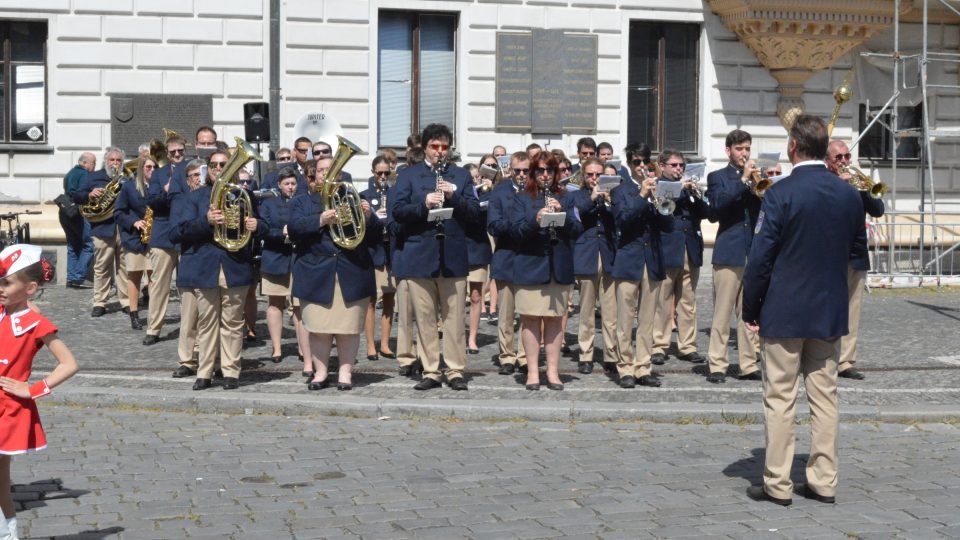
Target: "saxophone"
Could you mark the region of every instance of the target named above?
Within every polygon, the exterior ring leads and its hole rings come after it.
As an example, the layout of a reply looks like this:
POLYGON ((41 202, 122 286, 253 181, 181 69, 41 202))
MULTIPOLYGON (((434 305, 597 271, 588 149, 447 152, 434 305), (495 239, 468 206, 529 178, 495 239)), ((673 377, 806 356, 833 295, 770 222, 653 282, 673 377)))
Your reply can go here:
POLYGON ((149 245, 152 232, 153 220, 154 215, 153 211, 151 207, 147 206, 144 216, 145 226, 140 233, 140 239, 141 243, 145 245, 149 245))
POLYGON ((110 167, 106 169, 108 179, 108 183, 102 188, 103 192, 98 197, 90 197, 87 203, 80 206, 80 212, 83 218, 92 223, 98 223, 104 221, 113 217, 116 204, 122 185, 122 169, 119 167, 110 167))

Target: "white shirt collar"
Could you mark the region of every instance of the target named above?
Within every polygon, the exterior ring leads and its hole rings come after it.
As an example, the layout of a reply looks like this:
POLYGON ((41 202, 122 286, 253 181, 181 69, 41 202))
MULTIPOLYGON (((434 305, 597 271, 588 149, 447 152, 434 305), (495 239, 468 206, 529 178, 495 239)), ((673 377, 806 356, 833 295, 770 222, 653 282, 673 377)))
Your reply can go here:
POLYGON ((797 167, 806 166, 817 165, 825 167, 827 166, 823 160, 806 160, 793 165, 793 169, 796 169, 797 167))

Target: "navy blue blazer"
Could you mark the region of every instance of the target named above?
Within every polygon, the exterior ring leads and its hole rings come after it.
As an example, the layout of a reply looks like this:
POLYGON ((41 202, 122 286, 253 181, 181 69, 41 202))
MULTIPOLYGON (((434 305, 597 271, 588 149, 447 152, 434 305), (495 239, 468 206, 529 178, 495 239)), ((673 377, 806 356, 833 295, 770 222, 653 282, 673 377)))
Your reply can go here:
MULTIPOLYGON (((854 270, 863 271, 870 271, 869 248, 865 234, 861 242, 857 242, 851 253, 850 265, 854 270)), ((860 218, 865 222, 866 218, 866 214, 877 218, 882 217, 885 211, 885 207, 882 199, 871 197, 868 192, 863 191, 859 191, 864 210, 864 214, 860 218)))
POLYGON ((279 169, 271 172, 264 176, 260 184, 260 189, 266 190, 269 189, 279 189, 278 182, 280 169, 289 167, 293 170, 297 179, 297 185, 295 195, 307 194, 309 188, 308 183, 300 172, 298 167, 294 164, 285 164, 284 167, 279 167, 279 169))
POLYGON ((492 191, 482 192, 478 192, 474 187, 474 191, 478 198, 479 203, 487 203, 486 207, 480 207, 479 219, 477 223, 472 225, 465 230, 467 247, 468 263, 470 267, 485 266, 489 264, 492 258, 492 250, 489 238, 487 232, 487 222, 489 202, 492 191))
MULTIPOLYGON (((147 198, 136 190, 136 181, 128 181, 123 184, 117 202, 114 215, 118 224, 121 240, 121 244, 124 250, 137 253, 145 253, 149 247, 140 242, 140 230, 134 228, 134 223, 144 218, 147 206, 147 198)), ((151 231, 151 240, 152 240, 155 229, 151 231)))
POLYGON ((174 243, 169 240, 170 231, 173 225, 170 219, 172 208, 173 194, 176 186, 182 186, 185 182, 185 173, 187 162, 186 160, 178 164, 169 163, 163 167, 155 170, 147 189, 147 204, 153 209, 154 215, 153 229, 151 236, 151 247, 170 249, 175 247, 174 243), (169 190, 164 190, 164 186, 170 181, 169 190))
MULTIPOLYGON (((386 228, 386 220, 381 220, 385 234, 383 236, 382 241, 370 244, 369 249, 375 267, 390 266, 391 255, 390 244, 390 240, 391 236, 386 228)), ((371 211, 375 213, 383 207, 383 194, 375 188, 364 190, 359 196, 370 204, 371 211)), ((389 202, 390 192, 387 190, 387 202, 389 202)))
POLYGON ((516 249, 516 243, 510 233, 512 226, 512 215, 514 204, 514 200, 517 196, 518 187, 510 179, 505 179, 494 186, 488 199, 487 218, 487 232, 495 238, 496 247, 492 254, 490 266, 490 277, 498 281, 509 282, 513 281, 513 266, 516 249))
POLYGON ((555 196, 561 204, 562 209, 567 215, 564 226, 556 230, 557 243, 551 241, 549 229, 541 228, 536 218, 538 211, 546 206, 543 193, 534 198, 523 190, 513 199, 512 224, 510 231, 516 246, 516 252, 514 257, 512 282, 518 285, 538 285, 551 283, 572 284, 574 280, 573 243, 584 230, 570 196, 566 192, 555 196))
POLYGON ((848 303, 847 270, 851 251, 858 238, 864 241, 865 233, 862 202, 855 188, 840 181, 821 163, 796 166, 788 177, 778 182, 766 191, 743 281, 742 320, 749 323, 759 323, 761 336, 779 338, 833 338, 848 334, 848 303))
POLYGON ((436 191, 436 175, 424 161, 416 165, 405 168, 399 173, 394 195, 387 200, 393 219, 402 226, 396 257, 403 260, 401 268, 393 267, 396 278, 465 277, 469 272, 465 231, 478 222, 480 212, 479 205, 469 173, 465 169, 452 165, 444 175, 446 181, 457 186, 453 196, 444 202, 444 207, 453 208, 453 218, 438 224, 427 221, 429 211, 425 203, 426 195, 436 191), (439 229, 445 234, 445 239, 441 240, 435 237, 439 229))
POLYGON ((741 179, 741 172, 729 164, 726 168, 708 174, 708 187, 707 196, 713 211, 719 223, 713 251, 712 264, 716 265, 740 267, 744 266, 750 249, 761 201, 741 179))
POLYGON ((615 220, 612 211, 612 207, 608 207, 603 200, 599 198, 595 201, 591 201, 591 192, 585 189, 570 192, 571 204, 577 208, 583 228, 583 232, 576 240, 573 247, 574 259, 574 273, 578 276, 597 276, 598 256, 604 272, 608 273, 612 271, 615 258, 617 235, 615 220))
MULTIPOLYGON (((711 211, 709 204, 705 200, 695 197, 689 190, 683 189, 679 198, 675 200, 677 207, 672 217, 673 221, 673 231, 661 233, 664 258, 664 264, 666 268, 683 268, 688 255, 691 267, 701 267, 703 263, 704 244, 701 229, 701 221, 709 216, 711 211)), ((659 181, 671 181, 661 177, 659 181)))
POLYGON ((633 179, 618 186, 611 191, 612 208, 619 235, 615 260, 611 274, 616 279, 634 281, 641 281, 645 268, 650 280, 660 281, 665 278, 661 233, 672 231, 672 216, 661 216, 646 198, 640 197, 640 187, 633 179))
POLYGON ((329 227, 320 227, 320 215, 323 210, 320 193, 293 198, 292 219, 288 226, 288 232, 296 247, 293 268, 293 296, 313 303, 330 304, 333 300, 335 282, 338 282, 344 302, 352 302, 376 295, 374 267, 369 250, 370 244, 381 243, 383 224, 373 213, 367 223, 363 244, 352 250, 342 249, 333 242, 329 227))
POLYGON ((207 184, 195 191, 181 194, 180 198, 175 201, 172 218, 174 225, 170 233, 171 240, 181 246, 181 254, 177 271, 177 287, 210 288, 218 288, 220 270, 223 269, 228 287, 247 286, 254 282, 252 251, 248 248, 233 252, 227 251, 213 241, 213 227, 208 221, 206 216, 209 209, 212 187, 207 184))
MULTIPOLYGON (((72 196, 75 203, 82 205, 88 202, 90 192, 96 188, 102 188, 109 182, 105 169, 100 169, 86 175, 82 181, 78 190, 74 192, 72 196)), ((98 223, 91 223, 91 236, 108 239, 114 238, 116 233, 116 222, 114 217, 111 216, 106 219, 98 223)))
POLYGON ((293 245, 283 233, 283 228, 289 224, 292 218, 293 198, 289 198, 281 196, 262 201, 258 208, 259 212, 258 234, 263 243, 260 265, 262 274, 285 275, 292 271, 293 245))

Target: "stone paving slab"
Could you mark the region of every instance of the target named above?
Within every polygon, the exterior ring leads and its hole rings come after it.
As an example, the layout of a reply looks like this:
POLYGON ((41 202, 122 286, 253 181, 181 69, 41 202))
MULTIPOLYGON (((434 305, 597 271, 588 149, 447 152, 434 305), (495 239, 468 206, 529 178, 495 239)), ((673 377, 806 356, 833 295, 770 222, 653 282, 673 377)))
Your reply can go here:
MULTIPOLYGON (((170 538, 412 538, 948 538, 960 535, 960 475, 956 466, 957 424, 842 423, 840 440, 840 487, 835 506, 796 498, 789 508, 747 500, 744 488, 761 480, 763 425, 693 423, 386 420, 329 417, 164 413, 135 409, 69 407, 45 403, 41 409, 50 444, 49 450, 15 459, 13 470, 14 491, 23 538, 165 539, 170 538)), ((801 482, 809 439, 808 426, 800 425, 793 479, 801 482)))

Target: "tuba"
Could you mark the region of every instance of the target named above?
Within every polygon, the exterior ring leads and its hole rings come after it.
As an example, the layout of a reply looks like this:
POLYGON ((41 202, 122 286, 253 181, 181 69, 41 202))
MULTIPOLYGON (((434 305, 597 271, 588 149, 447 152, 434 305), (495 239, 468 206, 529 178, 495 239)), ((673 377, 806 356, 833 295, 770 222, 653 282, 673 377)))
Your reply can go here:
POLYGON ((90 197, 87 203, 80 206, 80 212, 84 219, 91 223, 98 223, 113 217, 116 204, 122 185, 123 179, 123 172, 121 167, 105 169, 109 180, 103 188, 103 193, 97 197, 90 197))
POLYGON ((319 189, 323 211, 336 209, 337 219, 330 227, 331 236, 335 244, 344 249, 353 250, 361 244, 365 235, 366 220, 362 210, 361 199, 353 186, 337 180, 342 169, 354 154, 361 151, 359 147, 337 134, 338 146, 331 165, 319 189))
POLYGON ((211 193, 210 203, 213 208, 222 211, 224 219, 223 224, 216 225, 214 229, 214 241, 228 251, 235 252, 247 246, 252 236, 251 232, 246 230, 244 222, 247 217, 253 217, 253 210, 250 197, 246 190, 230 180, 251 160, 264 161, 259 153, 248 143, 239 137, 235 137, 236 150, 230 157, 222 172, 214 184, 211 193))
POLYGON ((853 94, 852 90, 848 84, 848 80, 845 79, 841 85, 835 89, 833 95, 836 103, 829 122, 827 126, 827 131, 828 137, 832 136, 832 132, 834 128, 840 112, 842 105, 851 99, 853 94))
MULTIPOLYGON (((167 163, 165 143, 155 139, 151 139, 149 143, 150 148, 149 155, 156 163, 158 168, 164 167, 167 163)), ((133 178, 135 177, 142 161, 140 157, 124 162, 122 166, 123 171, 126 177, 133 178)))

